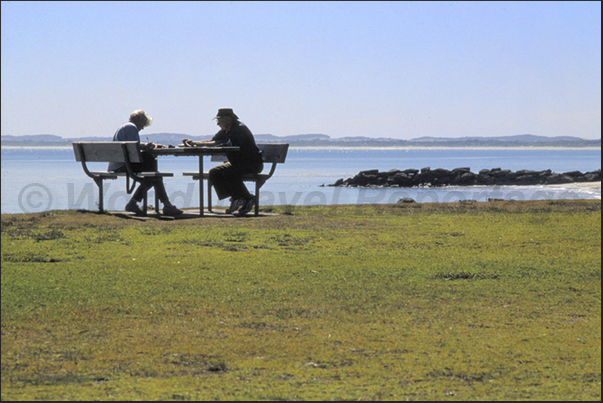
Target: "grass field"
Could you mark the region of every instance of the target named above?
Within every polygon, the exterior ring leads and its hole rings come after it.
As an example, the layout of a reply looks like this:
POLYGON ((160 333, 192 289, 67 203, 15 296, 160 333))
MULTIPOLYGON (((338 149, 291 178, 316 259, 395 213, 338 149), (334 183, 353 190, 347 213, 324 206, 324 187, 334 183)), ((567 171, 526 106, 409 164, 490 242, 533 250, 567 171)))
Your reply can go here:
POLYGON ((138 221, 87 212, 57 211, 34 214, 2 215, 2 400, 317 400, 346 399, 381 400, 601 400, 601 201, 552 201, 295 207, 274 207, 275 216, 224 219, 210 218, 168 221, 156 220, 138 221))

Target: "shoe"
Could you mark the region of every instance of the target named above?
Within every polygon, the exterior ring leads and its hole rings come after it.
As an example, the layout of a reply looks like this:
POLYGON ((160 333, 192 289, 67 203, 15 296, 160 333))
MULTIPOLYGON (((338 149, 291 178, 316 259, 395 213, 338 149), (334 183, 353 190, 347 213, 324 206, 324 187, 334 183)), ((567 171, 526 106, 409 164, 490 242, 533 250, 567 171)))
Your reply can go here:
POLYGON ((231 214, 235 212, 245 205, 246 201, 245 199, 237 199, 235 200, 231 199, 231 204, 229 208, 224 211, 228 214, 231 214))
POLYGON ((131 200, 126 206, 124 211, 136 213, 134 214, 137 216, 144 216, 144 212, 139 208, 136 202, 137 201, 131 200))
POLYGON ((178 216, 182 214, 184 212, 173 205, 164 205, 163 212, 164 215, 173 216, 178 216))
POLYGON ((242 216, 243 216, 250 212, 253 208, 256 203, 255 197, 252 198, 247 200, 245 200, 245 204, 239 211, 239 215, 242 216))

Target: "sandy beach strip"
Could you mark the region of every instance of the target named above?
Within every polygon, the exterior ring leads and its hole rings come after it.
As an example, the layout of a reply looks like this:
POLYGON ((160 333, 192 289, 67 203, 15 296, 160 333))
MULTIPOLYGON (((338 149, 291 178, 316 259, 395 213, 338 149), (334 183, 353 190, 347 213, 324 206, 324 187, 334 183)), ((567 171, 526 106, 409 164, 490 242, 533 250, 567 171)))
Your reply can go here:
POLYGON ((596 190, 601 191, 601 181, 596 182, 575 182, 563 184, 559 184, 543 185, 546 187, 555 188, 574 189, 578 188, 588 190, 596 190))

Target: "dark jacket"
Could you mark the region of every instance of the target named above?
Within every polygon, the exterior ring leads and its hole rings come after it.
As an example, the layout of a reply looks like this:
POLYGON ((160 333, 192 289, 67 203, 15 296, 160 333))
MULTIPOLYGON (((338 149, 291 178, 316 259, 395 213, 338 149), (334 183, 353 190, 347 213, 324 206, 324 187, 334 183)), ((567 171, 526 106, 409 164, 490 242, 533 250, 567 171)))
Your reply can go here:
POLYGON ((226 154, 229 161, 233 166, 257 166, 262 164, 262 159, 261 152, 257 146, 254 138, 251 132, 246 125, 236 120, 229 131, 221 130, 211 139, 219 144, 236 146, 240 147, 240 151, 226 154))

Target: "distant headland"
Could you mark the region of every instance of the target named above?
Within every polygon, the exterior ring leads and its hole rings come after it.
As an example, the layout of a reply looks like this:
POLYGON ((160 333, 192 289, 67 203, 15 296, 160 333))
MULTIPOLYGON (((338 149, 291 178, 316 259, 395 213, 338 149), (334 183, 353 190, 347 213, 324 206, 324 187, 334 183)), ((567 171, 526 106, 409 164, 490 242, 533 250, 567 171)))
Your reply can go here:
MULTIPOLYGON (((436 137, 421 137, 408 140, 389 138, 351 137, 333 138, 325 134, 303 134, 287 136, 277 136, 270 134, 255 134, 256 142, 267 143, 287 143, 295 147, 349 147, 366 148, 377 147, 411 147, 468 148, 490 148, 499 147, 503 148, 522 147, 538 148, 543 147, 566 148, 601 148, 601 139, 592 140, 569 136, 548 137, 528 134, 496 137, 462 137, 458 138, 436 137)), ((72 142, 83 141, 110 141, 112 137, 96 137, 64 138, 57 135, 42 134, 21 136, 1 135, 1 146, 41 147, 70 146, 72 142)), ((143 141, 151 141, 159 144, 172 145, 180 144, 183 138, 187 138, 198 141, 210 139, 212 136, 194 136, 186 134, 168 133, 143 134, 143 141)))

